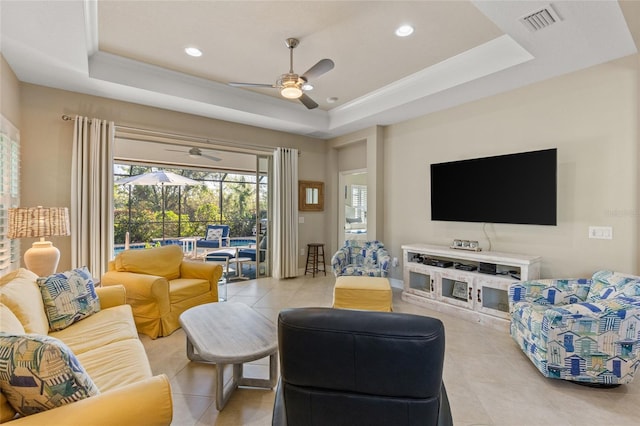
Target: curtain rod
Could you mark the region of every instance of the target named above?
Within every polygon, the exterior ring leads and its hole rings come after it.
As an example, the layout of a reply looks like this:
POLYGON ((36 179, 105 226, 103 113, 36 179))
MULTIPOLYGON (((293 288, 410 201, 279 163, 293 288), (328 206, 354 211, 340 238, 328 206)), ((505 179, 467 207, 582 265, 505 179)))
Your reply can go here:
MULTIPOLYGON (((186 141, 198 142, 208 144, 218 144, 222 146, 231 148, 253 150, 271 154, 275 148, 266 146, 241 143, 213 138, 209 138, 159 131, 136 127, 115 124, 115 131, 121 130, 124 134, 128 131, 142 135, 146 135, 186 141)), ((75 118, 64 113, 61 118, 65 121, 75 121, 75 118)))
MULTIPOLYGON (((64 114, 61 116, 62 120, 67 121, 75 121, 75 117, 72 117, 68 115, 64 114)), ((89 123, 91 123, 91 121, 89 118, 89 123)))

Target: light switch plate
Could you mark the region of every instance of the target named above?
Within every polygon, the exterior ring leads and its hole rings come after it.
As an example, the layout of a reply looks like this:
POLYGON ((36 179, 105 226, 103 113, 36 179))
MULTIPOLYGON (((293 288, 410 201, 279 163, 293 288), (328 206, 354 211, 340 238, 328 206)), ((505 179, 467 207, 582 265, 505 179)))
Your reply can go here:
POLYGON ((613 239, 613 234, 612 227, 608 226, 590 226, 589 228, 588 235, 590 239, 606 239, 610 240, 613 239))

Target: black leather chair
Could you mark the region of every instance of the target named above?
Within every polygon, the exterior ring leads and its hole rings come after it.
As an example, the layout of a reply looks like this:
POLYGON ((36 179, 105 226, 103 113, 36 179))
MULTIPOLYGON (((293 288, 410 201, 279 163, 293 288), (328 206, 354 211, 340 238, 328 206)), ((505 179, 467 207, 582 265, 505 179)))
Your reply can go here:
POLYGON ((280 311, 278 322, 278 333, 281 376, 277 387, 272 424, 295 426, 324 425, 372 426, 435 425, 453 425, 451 413, 442 377, 445 342, 444 326, 439 319, 407 314, 322 308, 299 308, 280 311))

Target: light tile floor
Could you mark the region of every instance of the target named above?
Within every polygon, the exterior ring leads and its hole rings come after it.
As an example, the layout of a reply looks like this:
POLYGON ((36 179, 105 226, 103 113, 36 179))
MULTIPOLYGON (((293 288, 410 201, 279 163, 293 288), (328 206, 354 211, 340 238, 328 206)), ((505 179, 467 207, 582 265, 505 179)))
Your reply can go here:
MULTIPOLYGON (((636 426, 640 424, 640 378, 631 384, 611 389, 599 389, 581 386, 563 381, 544 378, 518 348, 507 333, 449 315, 428 310, 402 301, 400 290, 394 289, 394 311, 437 317, 445 323, 446 349, 444 377, 456 426, 487 425, 579 425, 636 426)), ((215 409, 215 366, 190 362, 186 356, 185 333, 180 329, 170 336, 152 340, 141 334, 154 374, 165 373, 171 380, 174 405, 173 425, 270 425, 274 392, 270 390, 240 388, 235 391, 222 412, 215 409)), ((267 278, 228 284, 228 300, 247 304, 275 323, 279 311, 286 307, 331 306, 334 277, 307 277, 283 280, 267 278)), ((245 374, 268 377, 268 366, 266 358, 245 366, 245 374)))

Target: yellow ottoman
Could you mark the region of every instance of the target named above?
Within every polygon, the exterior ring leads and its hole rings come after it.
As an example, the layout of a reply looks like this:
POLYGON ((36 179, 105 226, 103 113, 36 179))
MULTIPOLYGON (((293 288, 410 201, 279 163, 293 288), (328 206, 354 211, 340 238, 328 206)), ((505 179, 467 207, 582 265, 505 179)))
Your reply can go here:
POLYGON ((392 311, 392 293, 390 284, 388 278, 361 276, 341 276, 336 279, 334 290, 334 297, 333 308, 343 308, 390 312, 392 311))

